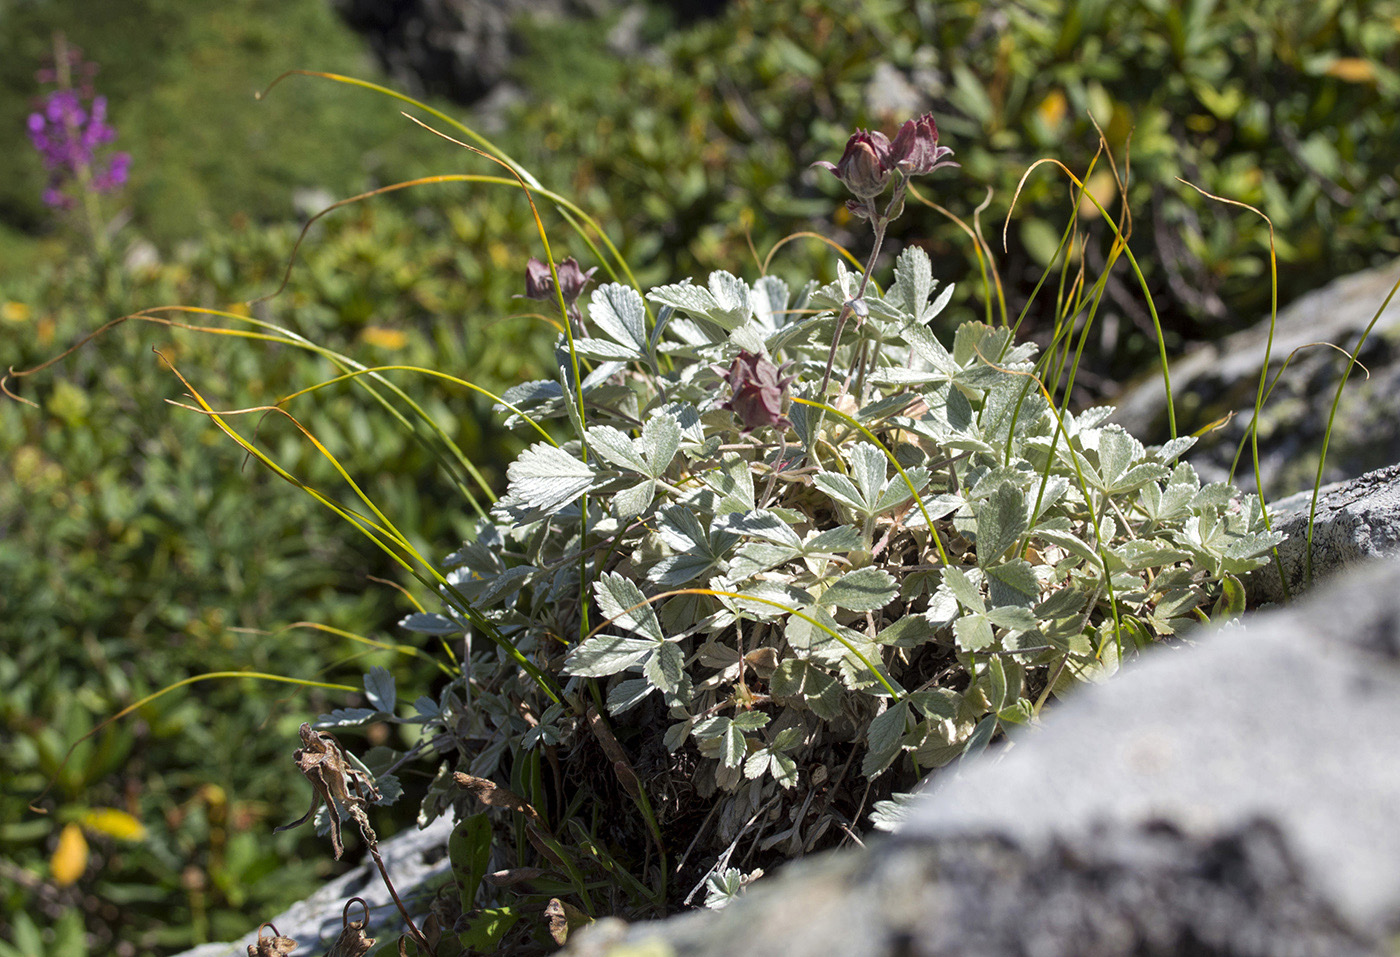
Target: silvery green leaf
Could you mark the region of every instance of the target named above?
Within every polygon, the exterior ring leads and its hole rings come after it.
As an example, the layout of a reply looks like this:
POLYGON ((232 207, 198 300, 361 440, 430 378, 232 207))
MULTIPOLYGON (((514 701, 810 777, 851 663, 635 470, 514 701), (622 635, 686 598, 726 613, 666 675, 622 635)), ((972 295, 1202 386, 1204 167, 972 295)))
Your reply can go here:
POLYGON ((725 526, 728 530, 752 539, 790 546, 795 550, 802 548, 803 543, 789 523, 770 510, 752 510, 742 514, 731 514, 725 526))
POLYGON ((953 627, 958 646, 965 651, 974 652, 979 651, 993 644, 995 639, 991 624, 986 613, 978 611, 967 614, 953 622, 953 627))
POLYGON ((1032 431, 1047 413, 1049 408, 1034 379, 1028 376, 1006 373, 987 367, 990 376, 978 381, 978 386, 987 390, 981 421, 983 439, 994 448, 1003 450, 1011 436, 1023 436, 1032 431))
POLYGON ((379 717, 381 712, 373 708, 349 708, 334 710, 328 714, 319 715, 312 725, 317 728, 348 727, 360 726, 379 717))
POLYGON ((678 688, 683 676, 684 657, 678 645, 671 643, 663 643, 646 663, 643 673, 645 677, 651 684, 665 692, 673 692, 678 688))
POLYGON ((1013 605, 1029 607, 1038 600, 1040 583, 1031 564, 1024 560, 1019 559, 987 568, 986 572, 990 605, 995 606, 1004 606, 1013 605))
POLYGON ((731 720, 724 727, 721 740, 720 761, 724 767, 738 767, 746 756, 747 750, 747 743, 744 733, 744 729, 738 726, 737 721, 731 720))
POLYGON ((530 515, 541 517, 554 514, 584 494, 592 485, 595 474, 591 466, 561 448, 541 442, 525 450, 507 469, 509 483, 507 496, 510 505, 521 509, 527 514, 521 521, 531 521, 530 515))
POLYGON ((947 375, 940 371, 928 369, 907 368, 900 366, 884 366, 871 371, 867 378, 870 384, 878 386, 915 386, 936 382, 947 381, 947 375))
POLYGON ((907 728, 910 707, 906 701, 900 701, 892 705, 871 721, 867 733, 868 750, 862 762, 861 772, 864 777, 871 778, 883 771, 898 757, 907 728))
POLYGON ((1003 351, 1010 338, 1010 329, 990 326, 983 322, 974 320, 960 324, 954 334, 953 360, 960 366, 965 368, 976 363, 994 362, 1000 365, 1003 351))
POLYGON ((765 351, 764 327, 757 321, 752 319, 730 332, 727 341, 730 346, 749 353, 759 354, 765 351))
POLYGON ((1227 506, 1235 494, 1235 490, 1229 483, 1220 482, 1209 484, 1201 488, 1194 498, 1192 505, 1193 509, 1199 511, 1211 506, 1222 507, 1227 506))
POLYGON ((740 279, 723 270, 710 273, 708 284, 714 300, 715 306, 707 317, 721 325, 727 330, 732 330, 749 319, 754 314, 750 287, 740 279))
POLYGON ((861 541, 859 531, 851 526, 842 525, 812 535, 802 543, 802 552, 806 555, 813 556, 829 554, 839 554, 859 548, 861 541))
POLYGON ((976 541, 978 562, 985 567, 995 563, 1027 530, 1026 502, 1022 492, 1010 482, 1005 482, 997 487, 987 500, 975 506, 976 522, 976 541))
POLYGON ((792 560, 801 554, 801 548, 794 546, 777 544, 769 542, 756 541, 745 543, 739 547, 729 565, 729 574, 739 581, 746 579, 792 560))
POLYGON ((654 609, 646 600, 640 589, 630 578, 615 572, 604 572, 594 584, 594 595, 602 614, 617 625, 658 643, 664 641, 665 637, 654 609))
POLYGON ((749 512, 755 509, 755 494, 753 478, 749 463, 736 453, 727 453, 721 460, 721 468, 716 472, 708 473, 706 477, 721 497, 715 509, 715 516, 722 516, 735 512, 749 512))
POLYGON ((874 511, 878 514, 898 506, 911 499, 927 485, 930 477, 928 470, 922 467, 917 467, 906 470, 904 475, 896 474, 886 483, 875 502, 874 511))
POLYGON ((647 463, 629 436, 612 426, 603 425, 590 428, 587 432, 588 442, 591 449, 607 462, 623 469, 650 475, 650 470, 647 463))
POLYGON ((441 706, 430 697, 425 695, 417 698, 412 705, 416 713, 421 717, 427 719, 434 719, 441 715, 441 706))
POLYGON ((1046 620, 1057 619, 1082 614, 1089 596, 1075 587, 1064 587, 1054 592, 1048 597, 1034 606, 1032 610, 1037 619, 1046 620))
POLYGON ((1127 570, 1133 571, 1170 565, 1190 558, 1190 552, 1166 541, 1153 539, 1137 539, 1124 542, 1110 549, 1110 553, 1122 561, 1127 570))
POLYGON ((906 528, 926 528, 925 511, 930 520, 937 521, 955 512, 967 502, 961 496, 949 493, 941 493, 931 497, 922 497, 921 502, 922 508, 918 505, 905 517, 904 522, 906 528))
POLYGON ((867 514, 868 506, 855 484, 847 477, 838 473, 828 472, 819 472, 813 479, 814 486, 832 498, 854 509, 862 515, 867 514))
POLYGON ((982 752, 990 742, 998 727, 997 715, 993 714, 985 717, 979 721, 972 734, 968 739, 960 760, 964 760, 974 757, 982 752))
POLYGON ((686 507, 672 506, 662 510, 658 531, 660 538, 671 548, 677 551, 697 550, 708 551, 708 536, 695 513, 686 507))
POLYGON ((582 358, 598 360, 632 360, 644 358, 630 347, 602 339, 590 338, 575 338, 574 343, 575 352, 582 358))
POLYGON ((657 643, 649 640, 607 635, 600 635, 590 639, 572 650, 566 658, 563 668, 565 674, 584 677, 605 677, 630 668, 657 649, 657 643))
POLYGON ((613 495, 612 512, 619 520, 628 521, 642 514, 650 505, 655 496, 656 484, 654 480, 648 479, 619 491, 613 495))
POLYGON ((1036 627, 1036 618, 1028 608, 1018 606, 1008 605, 990 609, 985 613, 988 621, 994 625, 1015 632, 1028 631, 1036 627))
POLYGON ((685 720, 672 725, 667 729, 662 741, 670 753, 674 753, 684 746, 685 742, 690 736, 693 726, 693 719, 687 717, 685 720))
POLYGON ((903 648, 914 648, 935 639, 940 630, 924 615, 910 613, 903 616, 879 632, 874 639, 878 644, 903 648))
POLYGON ((1148 454, 1163 464, 1170 464, 1182 454, 1194 446, 1197 441, 1197 436, 1182 436, 1148 450, 1148 454))
POLYGON ((927 326, 915 323, 900 330, 899 336, 910 345, 915 355, 925 363, 928 369, 937 374, 943 381, 950 381, 959 372, 959 366, 952 355, 927 326))
POLYGON ((797 784, 798 777, 798 770, 795 760, 789 755, 782 753, 774 753, 771 758, 770 773, 776 782, 785 789, 790 789, 797 784))
POLYGON ((946 585, 941 585, 935 589, 930 597, 928 606, 924 612, 924 616, 936 627, 944 627, 951 623, 960 613, 960 605, 951 588, 946 585))
POLYGON ((934 718, 951 720, 956 719, 962 707, 963 695, 945 688, 933 688, 928 690, 915 692, 908 695, 906 701, 926 718, 934 718))
POLYGON ((1111 487, 1132 465, 1145 457, 1145 451, 1142 445, 1119 426, 1107 426, 1100 432, 1098 445, 1099 459, 1099 470, 1106 486, 1111 487))
POLYGON ((822 720, 832 720, 840 712, 841 689, 836 679, 811 662, 804 659, 790 658, 781 663, 770 680, 769 691, 775 698, 799 700, 822 720))
POLYGON ((721 602, 755 620, 766 621, 776 620, 790 614, 794 609, 810 604, 813 599, 810 593, 791 584, 771 581, 759 581, 743 588, 740 598, 720 598, 721 602))
POLYGON ((891 832, 897 830, 911 815, 914 803, 918 798, 918 794, 898 792, 891 795, 890 799, 876 802, 870 815, 871 824, 877 831, 891 832))
POLYGON ((648 353, 648 343, 645 329, 646 315, 645 303, 634 288, 617 283, 609 283, 595 289, 590 300, 589 319, 615 342, 629 348, 631 358, 644 358, 648 353))
POLYGON ((511 568, 486 581, 483 587, 476 591, 473 603, 483 608, 495 605, 514 596, 540 570, 532 566, 524 565, 511 568))
POLYGON ((923 325, 926 321, 922 315, 934 286, 930 261, 926 252, 917 246, 910 245, 905 247, 898 258, 895 268, 896 282, 885 298, 891 300, 911 318, 923 325))
POLYGON ((981 611, 986 607, 978 585, 974 583, 962 569, 954 567, 944 568, 942 582, 954 596, 960 604, 971 611, 981 611))
POLYGON ((1092 569, 1101 570, 1102 566, 1100 557, 1095 549, 1073 533, 1063 530, 1048 528, 1042 526, 1036 530, 1037 537, 1043 541, 1053 544, 1063 549, 1068 553, 1083 560, 1092 569))
POLYGON ((884 485, 888 466, 885 454, 872 445, 862 442, 850 450, 848 457, 850 464, 850 477, 860 491, 860 499, 865 503, 874 503, 884 485))
POLYGON ((653 478, 660 478, 665 472, 679 449, 681 438, 681 429, 677 419, 664 412, 652 416, 644 425, 639 445, 646 457, 649 468, 647 473, 653 478))
POLYGON ((715 299, 709 291, 686 280, 682 283, 667 285, 655 288, 648 292, 646 298, 658 303, 674 308, 693 316, 707 318, 710 311, 715 308, 715 299))
POLYGON ((392 675, 386 668, 379 666, 374 666, 366 673, 363 680, 367 699, 371 705, 379 711, 384 713, 393 714, 396 701, 395 681, 392 675))
POLYGON ((789 299, 789 290, 787 284, 776 276, 768 275, 756 280, 753 289, 753 302, 755 316, 766 330, 770 333, 787 324, 790 317, 786 312, 789 299))
POLYGON ((769 723, 771 716, 764 712, 758 711, 745 711, 735 716, 732 721, 733 725, 743 731, 750 732, 760 730, 769 723))
POLYGON ((849 572, 841 577, 821 594, 820 600, 823 605, 833 605, 855 611, 872 611, 882 608, 895 598, 897 589, 894 579, 888 572, 872 567, 866 567, 849 572))
POLYGON ((460 633, 464 630, 464 626, 440 614, 428 613, 413 613, 399 621, 399 626, 409 631, 422 634, 435 635, 448 635, 460 633))

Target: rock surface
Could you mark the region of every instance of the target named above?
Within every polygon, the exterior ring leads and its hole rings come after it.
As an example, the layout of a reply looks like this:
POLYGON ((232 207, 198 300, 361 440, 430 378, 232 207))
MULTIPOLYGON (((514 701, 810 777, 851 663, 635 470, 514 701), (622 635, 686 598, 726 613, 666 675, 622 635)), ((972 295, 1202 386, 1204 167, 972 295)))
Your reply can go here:
POLYGON ((633 926, 605 920, 576 936, 566 951, 571 957, 836 954, 1091 957, 1112 955, 1331 956, 1391 953, 1387 941, 1400 927, 1400 770, 1390 733, 1400 719, 1400 567, 1393 559, 1354 571, 1301 604, 1252 616, 1246 625, 1202 637, 1195 648, 1159 649, 1102 687, 1084 689, 1008 749, 976 762, 929 793, 899 832, 865 850, 832 854, 792 864, 722 911, 633 926))
POLYGON ((1400 464, 1365 474, 1355 479, 1326 486, 1319 491, 1312 533, 1311 564, 1308 559, 1308 522, 1313 500, 1312 491, 1299 493, 1269 505, 1273 526, 1289 536, 1278 548, 1281 567, 1270 564, 1251 573, 1244 581, 1251 605, 1284 601, 1349 567, 1400 552, 1400 464))
MULTIPOLYGON (((325 885, 312 895, 277 916, 268 918, 282 935, 298 941, 296 957, 304 957, 323 952, 341 931, 343 905, 350 897, 359 896, 367 901, 373 916, 369 935, 382 939, 402 931, 400 926, 388 927, 382 914, 395 914, 392 901, 373 861, 367 853, 359 866, 325 885)), ((453 826, 452 815, 443 815, 423 830, 414 830, 380 842, 381 857, 401 897, 448 872, 447 841, 453 826)), ((255 923, 243 938, 233 942, 205 944, 185 952, 177 957, 247 957, 247 947, 258 937, 255 923)))
MULTIPOLYGON (((1260 426, 1260 463, 1265 495, 1278 496, 1312 484, 1334 394, 1347 358, 1336 350, 1311 344, 1326 342, 1351 351, 1400 276, 1400 260, 1386 266, 1345 277, 1304 296, 1280 312, 1271 351, 1270 380, 1294 354, 1263 410, 1260 426)), ((1171 382, 1176 405, 1178 434, 1187 435, 1228 415, 1234 416, 1226 426, 1204 436, 1188 458, 1208 482, 1224 479, 1250 423, 1269 331, 1267 317, 1253 327, 1187 354, 1171 366, 1171 382)), ((1355 367, 1344 391, 1329 448, 1324 482, 1343 480, 1400 460, 1400 416, 1394 415, 1394 399, 1400 392, 1400 299, 1397 295, 1381 315, 1358 358, 1371 374, 1355 367)), ((1146 443, 1167 439, 1165 391, 1159 371, 1119 395, 1114 419, 1146 443)), ((1252 458, 1247 447, 1234 480, 1246 489, 1254 489, 1252 458)))

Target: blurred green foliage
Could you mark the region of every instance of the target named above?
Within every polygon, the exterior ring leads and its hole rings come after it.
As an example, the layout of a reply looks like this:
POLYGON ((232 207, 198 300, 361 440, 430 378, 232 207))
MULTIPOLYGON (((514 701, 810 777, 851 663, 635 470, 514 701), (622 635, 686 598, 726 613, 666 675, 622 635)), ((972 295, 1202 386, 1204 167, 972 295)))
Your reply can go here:
MULTIPOLYGON (((409 687, 427 687, 434 672, 312 629, 280 630, 303 619, 378 638, 397 638, 392 622, 412 607, 368 576, 402 580, 398 568, 333 515, 244 456, 206 417, 164 403, 191 400, 152 349, 172 361, 217 409, 263 405, 336 374, 330 363, 294 349, 131 320, 110 330, 47 371, 9 384, 39 409, 8 401, 0 409, 0 437, 11 478, 0 484, 0 716, 0 857, 7 861, 0 901, 0 938, 15 939, 23 912, 42 930, 77 909, 97 935, 92 943, 119 953, 171 951, 201 940, 233 938, 306 891, 322 869, 320 847, 299 858, 294 837, 268 833, 307 798, 289 759, 296 728, 307 716, 345 704, 345 695, 245 680, 211 680, 163 697, 106 728, 62 763, 66 748, 97 723, 174 681, 208 671, 248 670, 355 685, 370 664, 389 665, 409 687), (88 832, 93 856, 76 886, 58 886, 50 862, 61 828, 90 808, 122 808, 147 827, 148 840, 128 845, 88 832), (25 809, 57 774, 45 819, 25 809)), ((535 374, 534 319, 485 321, 481 295, 503 302, 518 281, 515 270, 466 283, 457 249, 484 245, 480 222, 445 203, 442 212, 408 217, 389 205, 339 210, 318 227, 283 294, 253 310, 365 362, 428 365, 498 388, 535 374)), ((100 265, 77 257, 6 285, 1 301, 8 364, 20 369, 38 364, 134 304, 177 303, 221 307, 276 289, 297 233, 291 225, 218 235, 165 263, 100 265)), ((428 554, 462 537, 469 514, 428 453, 348 382, 295 399, 287 407, 428 554)), ((490 424, 489 400, 402 371, 392 374, 496 484, 517 445, 490 424)), ((331 468, 285 418, 232 418, 292 473, 354 505, 331 468)), ((234 319, 178 315, 179 321, 239 329, 234 319)))

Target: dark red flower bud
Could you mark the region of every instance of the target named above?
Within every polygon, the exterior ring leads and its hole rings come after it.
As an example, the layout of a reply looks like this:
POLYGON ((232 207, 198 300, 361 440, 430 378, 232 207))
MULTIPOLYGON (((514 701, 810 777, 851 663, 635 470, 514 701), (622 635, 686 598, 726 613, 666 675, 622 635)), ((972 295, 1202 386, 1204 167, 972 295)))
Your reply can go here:
POLYGON ((848 140, 844 153, 836 165, 823 160, 813 164, 829 170, 860 200, 869 200, 881 194, 888 184, 894 167, 890 160, 891 145, 887 137, 877 131, 857 130, 848 140))
MULTIPOLYGON (((584 272, 574 258, 568 257, 556 267, 565 303, 571 305, 577 300, 596 271, 596 267, 584 272)), ((548 264, 532 257, 527 264, 526 283, 526 298, 548 300, 554 298, 554 285, 548 264)))
POLYGON ((786 431, 793 425, 782 413, 785 390, 795 377, 782 375, 787 365, 781 368, 775 365, 765 356, 741 351, 724 377, 734 393, 732 398, 720 406, 732 410, 743 426, 743 432, 747 433, 763 426, 774 426, 786 431))
POLYGON ((910 175, 923 175, 943 166, 957 166, 952 161, 945 159, 953 153, 952 148, 938 146, 938 132, 932 113, 926 113, 916 119, 906 121, 898 132, 890 148, 890 164, 910 175))

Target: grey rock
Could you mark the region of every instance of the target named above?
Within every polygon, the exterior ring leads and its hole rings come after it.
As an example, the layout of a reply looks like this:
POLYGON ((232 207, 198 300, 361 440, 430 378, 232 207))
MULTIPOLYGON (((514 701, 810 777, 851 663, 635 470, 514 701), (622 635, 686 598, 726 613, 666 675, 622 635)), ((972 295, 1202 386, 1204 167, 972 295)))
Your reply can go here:
MULTIPOLYGON (((341 931, 343 906, 349 898, 359 896, 368 902, 371 912, 369 936, 383 939, 403 932, 402 922, 372 858, 367 854, 359 866, 326 884, 313 894, 275 917, 267 917, 282 935, 299 941, 295 957, 311 957, 324 951, 341 931)), ((448 874, 447 842, 454 824, 453 815, 445 814, 424 829, 410 831, 380 842, 380 853, 400 898, 409 899, 416 890, 448 874)), ((247 957, 247 946, 258 937, 256 923, 245 936, 233 942, 205 944, 185 952, 177 957, 247 957)), ((414 912, 415 921, 423 911, 414 912)), ((351 917, 357 920, 358 907, 351 917)))
POLYGON ((1279 562, 1253 571, 1244 581, 1251 604, 1281 602, 1350 567, 1400 551, 1400 465, 1394 465, 1348 481, 1327 485, 1318 490, 1316 510, 1313 514, 1313 491, 1304 491, 1269 505, 1273 526, 1288 536, 1278 548, 1279 562), (1313 517, 1310 551, 1308 527, 1310 513, 1313 517))
POLYGON ((1084 689, 1004 748, 939 781, 899 832, 863 850, 830 854, 789 865, 722 911, 630 926, 612 920, 580 933, 565 952, 573 957, 601 957, 625 945, 655 955, 817 954, 1075 957, 1202 955, 1331 957, 1390 953, 1387 941, 1400 927, 1400 769, 1390 732, 1400 717, 1400 562, 1391 560, 1362 567, 1300 604, 1252 616, 1245 625, 1202 636, 1194 647, 1159 648, 1103 686, 1084 689))
MULTIPOLYGON (((1283 370, 1261 415, 1259 445, 1263 493, 1272 497, 1312 485, 1337 383, 1346 365, 1346 355, 1315 343, 1327 342, 1350 352, 1400 277, 1400 260, 1385 266, 1348 276, 1304 296, 1280 312, 1271 349, 1270 381, 1283 370)), ((1224 479, 1250 424, 1269 333, 1267 315, 1255 326, 1187 354, 1170 367, 1178 434, 1186 435, 1233 414, 1227 425, 1203 436, 1188 458, 1209 482, 1224 479)), ((1395 297, 1381 315, 1358 357, 1371 374, 1354 368, 1343 395, 1329 447, 1324 483, 1343 480, 1400 460, 1400 419, 1394 407, 1400 392, 1400 297, 1395 297)), ((1118 399, 1113 419, 1145 442, 1159 442, 1168 438, 1165 390, 1159 370, 1128 388, 1118 399)), ((1251 452, 1246 448, 1234 480, 1249 491, 1255 487, 1251 452)))
POLYGON ((596 17, 614 8, 618 0, 391 0, 332 0, 344 19, 365 36, 396 86, 416 95, 433 94, 446 96, 469 104, 489 94, 507 75, 512 60, 521 50, 517 24, 523 15, 544 19, 566 17, 596 17))

